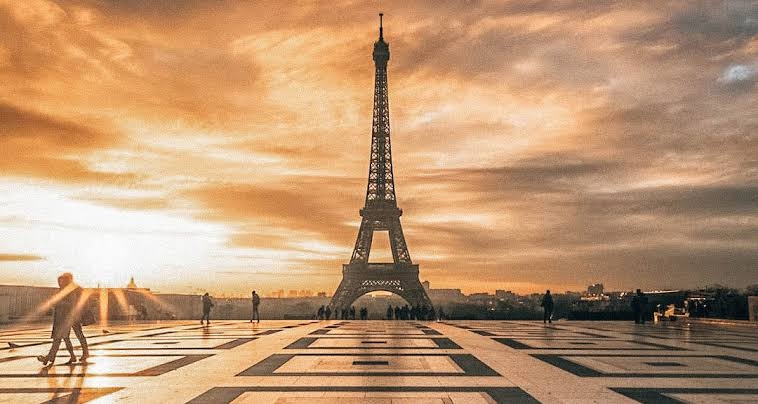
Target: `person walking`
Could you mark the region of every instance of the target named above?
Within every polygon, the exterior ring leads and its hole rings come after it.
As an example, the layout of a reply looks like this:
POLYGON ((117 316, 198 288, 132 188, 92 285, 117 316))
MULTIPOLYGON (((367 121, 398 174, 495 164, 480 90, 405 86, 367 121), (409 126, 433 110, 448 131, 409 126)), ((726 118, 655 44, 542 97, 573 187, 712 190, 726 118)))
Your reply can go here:
POLYGON ((251 296, 252 304, 252 313, 250 322, 252 323, 254 319, 257 320, 257 323, 260 323, 260 317, 258 309, 259 307, 260 302, 260 298, 256 291, 252 291, 252 298, 251 296))
POLYGON ((638 299, 638 308, 637 315, 638 321, 635 322, 642 324, 645 324, 646 318, 646 314, 648 303, 648 298, 641 289, 637 289, 636 292, 638 299))
POLYGON ((94 315, 87 305, 86 297, 83 296, 83 289, 75 283, 71 273, 63 273, 64 281, 68 288, 69 284, 73 288, 71 293, 74 306, 72 312, 72 329, 80 345, 82 351, 82 355, 79 362, 86 362, 89 357, 89 352, 87 339, 83 332, 83 326, 94 324, 94 315))
POLYGON ((202 326, 204 320, 206 321, 206 325, 209 325, 210 323, 209 317, 211 309, 214 305, 210 296, 209 293, 206 292, 202 297, 203 312, 203 316, 201 319, 201 324, 202 326))
POLYGON ((541 304, 544 310, 543 319, 543 323, 552 323, 552 319, 554 306, 554 301, 550 291, 548 289, 542 299, 541 304))
POLYGON ((37 360, 41 362, 44 366, 51 366, 55 361, 61 342, 63 341, 70 356, 69 360, 66 364, 74 364, 77 360, 70 338, 70 334, 72 327, 75 307, 76 303, 72 293, 74 286, 68 282, 68 278, 65 274, 58 277, 59 290, 55 297, 61 297, 54 305, 53 325, 51 334, 52 344, 47 355, 41 355, 37 356, 37 360))
POLYGON ((640 315, 641 311, 640 306, 640 298, 641 290, 637 289, 635 294, 632 296, 631 303, 630 303, 633 313, 634 320, 635 324, 639 324, 640 322, 640 315))

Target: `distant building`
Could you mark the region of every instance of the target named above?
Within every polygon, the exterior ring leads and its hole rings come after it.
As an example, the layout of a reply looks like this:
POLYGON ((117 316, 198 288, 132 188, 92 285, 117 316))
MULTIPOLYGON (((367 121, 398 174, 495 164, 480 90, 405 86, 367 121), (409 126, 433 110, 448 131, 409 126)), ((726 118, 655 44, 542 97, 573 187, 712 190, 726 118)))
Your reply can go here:
POLYGON ((465 297, 460 289, 429 289, 427 293, 432 301, 436 303, 447 301, 451 301, 464 300, 465 297))
POLYGON ((430 282, 427 280, 422 282, 422 285, 430 299, 435 304, 439 304, 444 302, 453 301, 461 301, 465 299, 465 295, 462 293, 461 289, 432 289, 430 286, 430 282))
POLYGON ((288 295, 287 297, 292 298, 298 297, 298 291, 296 290, 289 290, 288 295))
POLYGON ((495 290, 495 297, 499 299, 513 299, 517 296, 511 291, 499 290, 495 290))
POLYGON ((317 297, 327 297, 327 295, 325 291, 322 291, 317 293, 317 297))
POLYGON ((589 285, 587 289, 587 294, 591 296, 600 296, 604 294, 604 285, 601 283, 597 283, 595 284, 589 285))

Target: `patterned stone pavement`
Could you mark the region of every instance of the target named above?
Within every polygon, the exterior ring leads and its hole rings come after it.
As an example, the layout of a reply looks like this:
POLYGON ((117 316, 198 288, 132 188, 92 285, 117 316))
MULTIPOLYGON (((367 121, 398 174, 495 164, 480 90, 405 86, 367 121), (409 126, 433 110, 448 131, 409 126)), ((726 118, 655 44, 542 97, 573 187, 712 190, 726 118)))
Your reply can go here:
POLYGON ((758 402, 758 331, 754 328, 682 324, 640 325, 615 322, 559 322, 546 326, 540 322, 518 321, 461 321, 441 322, 367 321, 264 321, 259 325, 238 321, 219 321, 208 327, 186 321, 121 325, 113 323, 105 334, 100 327, 87 327, 92 353, 88 364, 66 365, 65 348, 59 353, 58 364, 46 369, 34 358, 49 348, 49 327, 0 327, 0 403, 84 402, 97 403, 314 403, 318 404, 369 403, 514 403, 525 402, 567 403, 576 402, 715 403, 758 402))

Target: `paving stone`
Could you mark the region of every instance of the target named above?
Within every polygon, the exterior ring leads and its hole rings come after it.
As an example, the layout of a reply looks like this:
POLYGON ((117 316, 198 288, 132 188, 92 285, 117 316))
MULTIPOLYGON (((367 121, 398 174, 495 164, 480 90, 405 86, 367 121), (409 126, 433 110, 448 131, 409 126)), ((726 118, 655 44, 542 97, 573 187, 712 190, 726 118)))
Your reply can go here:
POLYGON ((683 402, 758 402, 758 336, 753 329, 705 325, 639 325, 623 322, 557 322, 550 325, 528 321, 450 321, 444 322, 378 321, 264 321, 258 325, 240 321, 221 321, 206 327, 185 320, 156 323, 110 324, 107 333, 96 327, 86 327, 93 354, 87 364, 64 365, 68 355, 62 349, 56 365, 44 369, 35 358, 49 349, 49 327, 11 326, 0 330, 0 403, 77 402, 106 403, 313 403, 317 404, 366 403, 398 404, 413 403, 476 403, 683 402))

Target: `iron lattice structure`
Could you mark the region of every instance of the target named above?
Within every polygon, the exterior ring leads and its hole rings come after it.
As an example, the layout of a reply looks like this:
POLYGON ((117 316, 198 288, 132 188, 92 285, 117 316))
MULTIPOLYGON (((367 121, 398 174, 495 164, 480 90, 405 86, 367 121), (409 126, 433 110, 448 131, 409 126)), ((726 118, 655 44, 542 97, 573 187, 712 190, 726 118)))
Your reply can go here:
POLYGON ((387 291, 399 295, 412 305, 416 306, 425 305, 431 309, 432 304, 419 279, 419 266, 412 263, 401 225, 400 218, 402 211, 397 205, 395 192, 391 151, 387 72, 387 64, 390 56, 389 45, 383 38, 382 14, 380 14, 379 40, 374 43, 373 58, 375 65, 375 82, 374 93, 371 149, 367 190, 364 208, 359 211, 362 219, 354 249, 349 264, 343 265, 343 278, 330 303, 333 308, 342 308, 350 306, 357 298, 367 293, 377 291, 387 291), (375 231, 387 231, 394 263, 369 263, 369 256, 375 231))

